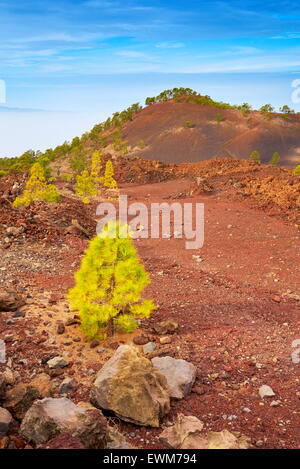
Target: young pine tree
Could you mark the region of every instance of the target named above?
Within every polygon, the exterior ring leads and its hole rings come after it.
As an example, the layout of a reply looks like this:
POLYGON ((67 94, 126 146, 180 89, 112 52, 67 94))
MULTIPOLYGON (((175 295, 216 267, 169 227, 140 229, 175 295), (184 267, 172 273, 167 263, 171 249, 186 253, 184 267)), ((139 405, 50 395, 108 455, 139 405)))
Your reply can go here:
POLYGON ((270 165, 274 166, 278 166, 280 159, 280 154, 278 152, 274 152, 274 153, 270 161, 270 165))
POLYGON ((81 267, 75 275, 75 286, 68 294, 71 308, 79 311, 82 327, 85 333, 89 338, 93 338, 107 335, 112 336, 117 326, 126 332, 130 332, 138 326, 137 318, 149 317, 154 308, 152 300, 141 300, 141 293, 149 283, 149 277, 139 259, 135 248, 127 231, 127 227, 114 222, 109 222, 100 234, 92 240, 82 260, 81 267))
POLYGON ((108 188, 113 189, 117 188, 117 183, 115 179, 114 178, 114 170, 113 165, 111 160, 108 160, 106 164, 104 178, 104 183, 103 181, 104 186, 108 188))
POLYGON ((251 160, 249 161, 254 161, 260 163, 261 163, 261 157, 259 152, 257 151, 253 151, 250 155, 249 159, 251 160))
POLYGON ((76 178, 76 183, 75 187, 76 195, 77 195, 81 198, 83 203, 88 204, 90 203, 90 199, 95 196, 96 196, 98 191, 91 175, 88 170, 83 170, 76 178))
POLYGON ((91 161, 91 173, 92 179, 95 185, 100 189, 100 184, 104 183, 103 182, 103 177, 101 177, 102 163, 102 157, 101 153, 97 150, 92 154, 91 161))
POLYGON ((55 185, 51 184, 47 184, 45 174, 45 170, 41 164, 36 163, 31 166, 30 172, 30 176, 28 180, 22 197, 17 197, 13 203, 13 207, 23 206, 27 206, 33 201, 38 200, 48 202, 60 202, 60 196, 55 185))

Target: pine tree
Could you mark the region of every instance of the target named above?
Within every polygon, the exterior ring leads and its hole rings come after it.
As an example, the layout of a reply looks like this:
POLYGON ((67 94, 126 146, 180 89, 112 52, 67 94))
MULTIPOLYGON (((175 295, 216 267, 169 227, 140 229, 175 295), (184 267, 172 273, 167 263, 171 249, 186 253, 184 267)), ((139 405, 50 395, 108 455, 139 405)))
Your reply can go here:
POLYGON ((280 159, 280 154, 278 152, 274 152, 274 153, 270 161, 270 165, 274 166, 278 166, 280 159))
POLYGON ((91 241, 82 260, 80 268, 75 275, 75 286, 68 294, 71 308, 79 311, 82 327, 86 335, 90 338, 98 337, 107 335, 112 336, 116 327, 118 327, 126 332, 130 332, 138 327, 137 318, 149 317, 154 307, 152 300, 141 300, 141 293, 149 283, 149 277, 139 259, 135 248, 127 231, 127 227, 111 221, 106 226, 101 233, 91 241))
POLYGON ((103 177, 101 176, 102 164, 102 157, 101 153, 97 150, 92 154, 91 161, 91 173, 92 179, 95 185, 99 188, 100 188, 100 184, 104 183, 103 182, 103 177))
POLYGON ((104 186, 112 189, 117 188, 117 183, 115 179, 114 178, 114 170, 113 165, 111 160, 108 160, 106 164, 104 178, 104 186))
POLYGON ((30 176, 28 180, 22 197, 17 197, 13 203, 13 207, 23 206, 27 206, 33 201, 38 200, 48 202, 60 202, 60 196, 55 185, 51 184, 47 184, 45 174, 45 170, 41 164, 36 163, 31 166, 30 172, 30 176))
POLYGON ((249 161, 254 161, 260 163, 261 163, 261 157, 259 152, 257 151, 253 151, 250 155, 249 159, 251 160, 249 161))
POLYGON ((75 187, 76 195, 77 195, 81 198, 83 203, 88 204, 90 203, 90 199, 95 196, 97 195, 97 189, 93 181, 93 179, 89 171, 85 170, 84 169, 76 178, 76 183, 75 187))

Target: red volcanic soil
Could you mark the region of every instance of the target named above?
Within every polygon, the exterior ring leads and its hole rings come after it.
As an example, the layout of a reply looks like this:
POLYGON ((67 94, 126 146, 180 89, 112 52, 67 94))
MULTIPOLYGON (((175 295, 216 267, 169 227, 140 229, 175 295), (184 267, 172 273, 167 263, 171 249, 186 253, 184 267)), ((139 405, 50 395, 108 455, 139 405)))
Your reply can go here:
POLYGON ((268 163, 276 150, 281 154, 281 164, 285 166, 295 166, 300 161, 300 116, 292 115, 285 119, 280 114, 272 114, 272 118, 268 119, 261 113, 257 111, 252 111, 246 116, 239 110, 224 110, 209 106, 204 106, 193 103, 181 103, 171 101, 163 103, 158 103, 145 108, 134 117, 133 121, 126 124, 123 130, 123 135, 133 147, 142 139, 146 145, 143 149, 139 149, 136 153, 145 158, 163 161, 172 163, 200 161, 220 157, 229 157, 243 159, 248 159, 250 154, 254 150, 259 151, 263 162, 268 163), (192 123, 192 128, 185 128, 184 124, 188 121, 192 123), (217 122, 216 118, 218 114, 222 117, 222 122, 217 122))
MULTIPOLYGON (((265 200, 263 194, 244 196, 241 191, 245 189, 235 185, 238 172, 228 176, 216 175, 207 182, 213 187, 213 191, 191 194, 194 182, 188 177, 150 184, 138 183, 121 185, 121 192, 128 195, 130 202, 142 202, 149 206, 150 202, 201 202, 205 204, 205 240, 203 248, 196 251, 185 250, 185 239, 142 239, 135 242, 142 260, 150 274, 152 282, 145 295, 157 303, 157 310, 149 320, 144 321, 138 333, 145 332, 157 345, 156 353, 190 360, 197 368, 197 380, 192 392, 186 399, 172 403, 171 413, 162 421, 162 429, 174 421, 177 413, 196 416, 204 422, 206 430, 220 431, 226 428, 248 436, 253 446, 259 448, 299 448, 300 364, 293 363, 291 357, 293 340, 300 339, 300 238, 299 225, 287 212, 293 213, 293 207, 275 205, 274 201, 265 200), (177 321, 180 327, 179 332, 172 335, 170 345, 160 345, 159 337, 152 332, 154 322, 167 319, 177 321), (261 399, 258 393, 260 385, 270 385, 275 393, 274 399, 261 399), (279 401, 275 407, 271 406, 272 400, 279 401)), ((0 313, 0 338, 7 338, 8 356, 13 358, 14 371, 19 374, 21 380, 28 381, 34 373, 48 370, 41 358, 59 355, 67 356, 71 362, 61 375, 53 378, 57 387, 63 378, 72 375, 79 381, 79 389, 70 396, 74 402, 86 400, 96 372, 113 353, 118 344, 132 341, 132 336, 118 336, 104 342, 105 353, 100 354, 86 342, 77 324, 67 327, 64 335, 56 336, 57 321, 74 317, 68 310, 65 294, 73 282, 73 276, 88 241, 78 234, 62 232, 63 212, 58 213, 60 232, 45 231, 44 239, 34 241, 30 234, 0 246, 1 260, 0 278, 2 286, 24 291, 28 295, 24 318, 15 319, 13 324, 7 324, 10 313, 0 313)), ((161 448, 158 438, 161 430, 137 427, 110 416, 114 423, 132 444, 140 448, 161 448)), ((92 206, 83 218, 79 209, 77 215, 82 226, 89 229, 93 222, 92 206)), ((41 226, 45 214, 37 207, 31 212, 30 219, 34 219, 34 210, 39 213, 41 226)), ((262 169, 261 180, 271 176, 267 169, 262 169)), ((68 203, 75 215, 74 198, 70 197, 68 203)), ((278 170, 280 175, 285 178, 285 170, 278 170)), ((212 166, 205 169, 214 172, 212 166)))

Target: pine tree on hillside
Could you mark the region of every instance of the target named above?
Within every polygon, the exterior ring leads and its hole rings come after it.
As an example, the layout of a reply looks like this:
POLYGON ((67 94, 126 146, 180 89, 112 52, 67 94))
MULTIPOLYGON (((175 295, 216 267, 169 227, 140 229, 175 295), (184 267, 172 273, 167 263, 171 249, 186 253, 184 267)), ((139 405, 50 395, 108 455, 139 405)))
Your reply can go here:
POLYGON ((17 197, 13 203, 13 207, 23 206, 27 206, 33 201, 38 200, 48 202, 60 202, 60 196, 55 185, 51 184, 47 184, 45 173, 45 170, 41 164, 36 163, 31 166, 30 172, 30 176, 28 180, 22 197, 17 197))
POLYGON ((101 177, 102 163, 102 157, 101 153, 97 150, 92 154, 91 161, 91 173, 92 179, 96 186, 99 187, 101 183, 102 185, 103 179, 102 175, 101 177))
POLYGON ((83 203, 88 204, 90 203, 90 199, 95 196, 96 196, 98 192, 96 186, 93 181, 93 179, 89 171, 85 170, 84 169, 76 178, 76 183, 75 187, 76 195, 77 195, 81 198, 83 203))
POLYGON ((278 166, 280 159, 280 154, 278 152, 274 152, 274 153, 270 161, 270 165, 274 166, 278 166))
POLYGON ((105 187, 110 188, 112 189, 117 188, 117 183, 115 179, 114 178, 114 170, 113 165, 111 160, 108 160, 106 164, 104 177, 104 181, 103 183, 105 187))
POLYGON ((89 338, 93 338, 107 335, 113 336, 116 326, 127 333, 138 327, 137 318, 148 318, 155 307, 151 300, 141 300, 141 293, 149 283, 149 277, 139 259, 135 248, 127 231, 127 227, 114 222, 109 222, 100 235, 96 236, 90 243, 81 262, 81 267, 75 275, 75 286, 68 294, 71 308, 79 311, 82 327, 85 333, 89 338))
POLYGON ((249 159, 251 160, 249 161, 254 161, 260 163, 261 163, 261 157, 259 152, 257 151, 253 151, 250 155, 249 159))

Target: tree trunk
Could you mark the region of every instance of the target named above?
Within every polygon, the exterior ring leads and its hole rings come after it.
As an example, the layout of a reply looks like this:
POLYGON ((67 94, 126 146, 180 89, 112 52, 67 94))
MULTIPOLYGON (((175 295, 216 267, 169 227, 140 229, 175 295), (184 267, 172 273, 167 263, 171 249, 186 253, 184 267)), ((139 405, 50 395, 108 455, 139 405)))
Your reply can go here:
POLYGON ((112 318, 110 318, 107 325, 107 333, 108 337, 113 337, 114 335, 114 319, 112 318))

